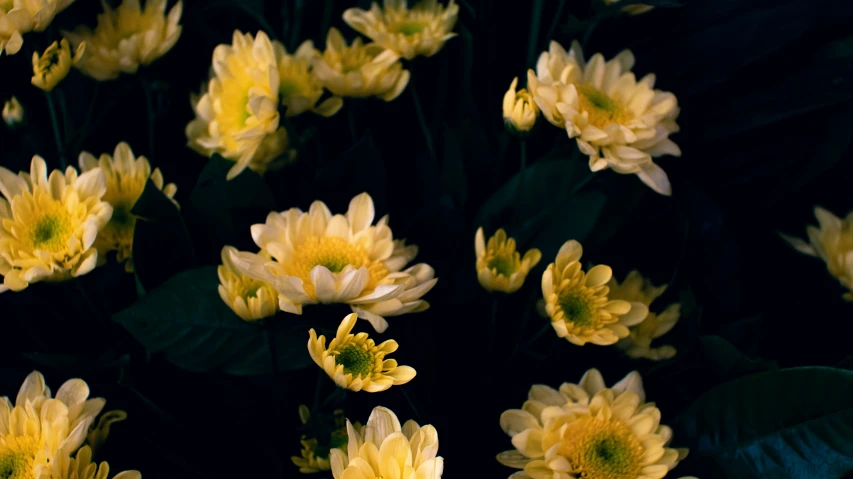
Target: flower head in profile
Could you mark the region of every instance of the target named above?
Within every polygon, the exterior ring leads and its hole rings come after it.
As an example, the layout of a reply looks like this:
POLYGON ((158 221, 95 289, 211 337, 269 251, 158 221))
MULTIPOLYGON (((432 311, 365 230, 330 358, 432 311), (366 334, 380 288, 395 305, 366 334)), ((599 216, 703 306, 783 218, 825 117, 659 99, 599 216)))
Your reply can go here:
POLYGON ((4 52, 9 56, 19 52, 23 44, 22 34, 32 31, 44 31, 58 13, 71 4, 75 0, 0 0, 0 55, 4 52))
POLYGON ((313 63, 314 74, 327 89, 337 96, 362 98, 376 96, 386 101, 391 101, 400 95, 408 83, 410 74, 399 61, 399 54, 372 43, 364 45, 360 38, 355 39, 352 44, 348 45, 338 30, 332 27, 327 35, 326 50, 313 63))
POLYGON ((252 225, 252 237, 261 250, 261 254, 241 252, 232 255, 232 261, 241 274, 269 283, 277 290, 281 311, 300 315, 304 304, 346 303, 362 318, 368 320, 379 333, 388 327, 385 317, 427 310, 429 304, 421 299, 437 282, 432 268, 424 263, 405 268, 417 253, 417 248, 394 239, 386 215, 374 225, 375 212, 373 199, 364 192, 353 198, 345 215, 333 215, 323 202, 315 200, 307 213, 295 208, 279 213, 269 213, 265 224, 252 225))
POLYGON ((53 399, 41 373, 34 371, 25 380, 13 405, 7 397, 0 397, 0 473, 4 478, 39 479, 52 479, 51 470, 63 457, 67 457, 81 446, 86 438, 86 433, 106 402, 102 398, 88 399, 89 389, 86 383, 79 379, 72 379, 62 385, 53 399))
POLYGON ((313 73, 313 61, 319 57, 320 53, 315 49, 311 40, 305 40, 293 54, 288 53, 284 45, 277 41, 273 42, 279 76, 279 93, 282 105, 286 107, 285 116, 290 117, 298 115, 306 111, 310 111, 325 117, 331 116, 338 112, 343 105, 342 98, 333 96, 316 105, 324 92, 322 84, 313 73))
MULTIPOLYGON (((651 5, 643 4, 632 4, 624 6, 621 10, 623 12, 630 15, 636 15, 640 14, 645 13, 655 8, 651 5)), ((620 0, 603 0, 605 5, 611 5, 616 4, 620 2, 620 0)))
POLYGON ((327 347, 325 335, 318 338, 313 327, 309 332, 308 350, 314 362, 323 369, 333 379, 337 386, 354 391, 379 392, 389 389, 393 385, 407 384, 416 374, 415 370, 408 366, 398 366, 396 360, 384 358, 398 349, 398 343, 393 340, 387 340, 378 345, 365 333, 351 334, 357 320, 357 314, 351 313, 345 317, 339 326, 336 334, 327 347))
POLYGON ((638 81, 631 70, 634 64, 634 55, 627 49, 607 62, 601 54, 596 54, 587 62, 578 43, 574 42, 568 52, 556 42, 551 42, 549 50, 540 55, 535 71, 528 71, 528 87, 546 118, 555 125, 566 129, 570 138, 575 138, 579 149, 588 156, 590 169, 597 172, 608 167, 621 174, 635 174, 647 185, 660 194, 671 195, 671 188, 667 175, 651 158, 666 155, 680 156, 681 152, 677 145, 669 139, 669 135, 679 130, 676 120, 679 110, 676 97, 671 93, 654 89, 655 75, 649 74, 638 81))
POLYGON ((672 429, 660 424, 661 414, 652 402, 647 404, 639 373, 633 372, 611 388, 606 387, 600 373, 594 369, 587 372, 578 384, 563 383, 559 391, 540 385, 534 386, 530 392, 530 398, 521 410, 508 410, 501 415, 500 426, 511 438, 515 449, 498 454, 497 460, 507 466, 524 470, 512 477, 529 479, 544 477, 579 478, 662 479, 688 452, 667 447, 672 437, 672 429))
POLYGON ((443 473, 444 465, 443 458, 437 455, 439 446, 437 430, 432 425, 420 426, 411 419, 401 426, 399 419, 391 410, 383 407, 375 407, 372 412, 364 428, 360 432, 347 420, 348 442, 345 448, 332 449, 330 457, 331 468, 334 479, 373 479, 394 478, 417 479, 440 479, 443 473))
POLYGON ((419 55, 428 57, 437 53, 443 46, 445 42, 457 35, 452 32, 458 17, 459 7, 451 0, 446 7, 435 0, 421 0, 411 8, 407 8, 406 0, 385 0, 382 8, 375 1, 368 11, 357 8, 350 8, 344 12, 343 19, 352 28, 373 40, 379 46, 393 51, 409 61, 419 55))
POLYGON ((499 291, 512 294, 520 289, 524 282, 528 273, 541 260, 541 252, 534 248, 527 251, 523 258, 516 249, 516 241, 512 238, 508 238, 504 229, 499 229, 486 243, 482 227, 477 230, 475 237, 476 268, 479 282, 487 291, 499 291))
MULTIPOLYGON (((79 449, 74 457, 68 456, 59 456, 54 467, 54 474, 50 479, 108 479, 110 470, 109 464, 105 462, 98 463, 92 462, 93 452, 89 446, 84 446, 79 449)), ((112 476, 112 479, 141 479, 141 473, 138 471, 125 471, 112 476)))
POLYGON ((45 91, 50 91, 66 77, 71 67, 76 64, 81 58, 85 49, 85 43, 78 44, 73 56, 67 39, 63 39, 59 42, 54 42, 46 49, 42 55, 37 52, 33 52, 32 61, 34 75, 30 81, 33 85, 45 91))
POLYGON ((232 262, 231 256, 237 252, 233 246, 224 246, 220 255, 222 263, 217 270, 220 283, 218 290, 221 298, 240 318, 246 321, 254 321, 273 316, 279 311, 277 292, 270 284, 241 274, 232 262))
MULTIPOLYGON (((302 448, 299 456, 292 456, 291 460, 303 474, 310 474, 331 469, 329 458, 330 450, 336 448, 345 448, 348 442, 346 420, 343 410, 334 410, 334 428, 327 436, 328 440, 321 443, 318 438, 310 438, 303 435, 300 441, 302 448)), ((303 425, 307 424, 311 418, 310 410, 304 405, 299 405, 299 412, 303 425)), ((361 432, 362 427, 360 423, 354 423, 354 429, 361 432)))
POLYGON ((105 0, 101 2, 105 11, 98 16, 97 25, 94 31, 85 26, 80 26, 73 32, 62 32, 75 46, 85 42, 89 46, 87 51, 77 66, 84 74, 100 81, 115 79, 122 73, 136 73, 140 65, 147 65, 164 55, 174 46, 181 34, 182 28, 178 23, 182 13, 182 1, 179 0, 166 15, 167 0, 146 0, 144 10, 140 4, 140 0, 124 0, 114 11, 105 0))
MULTIPOLYGON (((680 304, 676 303, 666 307, 660 314, 650 311, 644 320, 640 323, 630 327, 630 335, 617 343, 617 347, 625 351, 627 355, 633 358, 644 358, 654 360, 670 359, 677 353, 674 347, 667 345, 656 347, 651 347, 652 340, 662 336, 671 330, 680 319, 680 304)), ((634 307, 650 309, 651 303, 665 291, 667 286, 654 286, 649 279, 644 278, 638 271, 631 271, 621 284, 613 277, 607 285, 610 289, 609 298, 628 301, 634 307)))
POLYGON ((513 79, 510 87, 505 94, 503 98, 503 113, 504 123, 510 131, 517 133, 524 133, 530 131, 533 127, 539 114, 539 109, 529 91, 525 88, 516 91, 518 81, 517 77, 513 79))
POLYGON ((71 166, 64 172, 53 170, 48 177, 47 165, 41 157, 35 156, 32 160, 30 173, 21 172, 17 175, 0 166, 0 193, 5 198, 0 198, 0 272, 5 282, 0 290, 9 289, 18 292, 39 281, 61 281, 86 274, 96 267, 98 254, 94 244, 99 232, 111 218, 113 208, 102 199, 106 191, 106 180, 100 168, 80 174, 71 166))
POLYGON ((604 265, 595 266, 587 272, 583 271, 580 261, 582 254, 582 246, 577 241, 569 240, 560 248, 555 262, 550 264, 542 277, 542 289, 545 302, 545 309, 558 336, 580 346, 590 343, 600 345, 611 345, 630 334, 628 327, 638 324, 648 315, 648 308, 639 304, 633 305, 627 301, 610 299, 607 284, 613 274, 611 268, 604 265))
POLYGON ((92 450, 92 454, 96 454, 105 443, 110 434, 113 423, 121 422, 127 419, 127 413, 122 410, 111 410, 101 415, 98 419, 97 424, 93 425, 87 434, 86 443, 92 450))
POLYGON ((814 212, 820 226, 808 226, 807 231, 809 243, 798 238, 782 235, 796 250, 807 255, 819 258, 824 261, 830 274, 834 277, 848 290, 843 296, 846 301, 853 301, 853 212, 848 213, 847 217, 843 219, 820 207, 815 207, 814 212))
POLYGON ((2 117, 4 122, 8 127, 13 128, 19 125, 24 121, 25 111, 23 107, 14 95, 11 99, 5 102, 2 111, 2 117))
POLYGON ((136 157, 128 144, 122 141, 115 148, 112 156, 106 153, 97 158, 89 152, 82 152, 78 160, 81 171, 86 172, 99 169, 103 172, 106 182, 106 192, 102 199, 112 205, 113 213, 109 221, 100 232, 95 242, 95 246, 98 250, 100 263, 104 263, 109 252, 115 251, 117 261, 125 263, 126 272, 133 272, 132 250, 134 230, 137 218, 131 212, 149 180, 170 199, 177 205, 173 198, 177 190, 175 183, 165 184, 161 171, 157 168, 152 171, 149 161, 143 156, 136 157))
POLYGON ((279 127, 279 76, 274 48, 265 32, 258 32, 256 37, 235 30, 231 45, 219 45, 214 49, 212 66, 213 76, 208 83, 206 91, 200 97, 192 96, 191 101, 197 117, 186 126, 186 133, 190 147, 201 154, 209 157, 216 153, 235 163, 226 176, 231 180, 247 168, 262 174, 268 170, 282 165, 296 154, 289 147, 288 135, 284 128, 279 127))

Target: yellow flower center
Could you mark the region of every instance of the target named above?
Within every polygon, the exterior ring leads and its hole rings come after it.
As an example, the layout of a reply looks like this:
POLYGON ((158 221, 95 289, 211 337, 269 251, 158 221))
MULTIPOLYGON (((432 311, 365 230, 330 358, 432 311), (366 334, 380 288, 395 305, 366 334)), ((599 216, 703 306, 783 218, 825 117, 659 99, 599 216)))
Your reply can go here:
POLYGON ((413 35, 417 33, 421 33, 425 29, 426 25, 425 23, 414 21, 405 21, 394 25, 390 29, 390 31, 396 33, 401 33, 407 36, 413 35))
POLYGON ((595 308, 590 299, 578 291, 568 291, 558 295, 558 304, 564 313, 566 321, 574 323, 574 326, 600 328, 596 320, 595 308))
POLYGON ((349 264, 356 268, 367 267, 370 275, 367 288, 372 290, 388 273, 387 268, 380 262, 375 262, 370 259, 368 253, 362 245, 352 244, 339 237, 331 236, 312 236, 305 239, 302 243, 295 246, 291 260, 284 267, 288 275, 300 277, 307 287, 310 283, 310 271, 316 266, 323 266, 333 273, 341 273, 349 264))
POLYGON ((611 124, 624 124, 631 120, 632 116, 630 112, 622 103, 618 98, 611 97, 592 86, 588 84, 576 86, 579 96, 579 104, 581 112, 587 112, 589 123, 598 128, 604 128, 611 124))
POLYGON ((335 357, 336 364, 343 366, 345 374, 351 374, 354 376, 361 376, 365 377, 370 375, 374 371, 375 363, 375 359, 373 355, 364 348, 354 344, 347 344, 340 349, 335 357))
POLYGON ((7 438, 4 446, 0 447, 0 479, 30 479, 35 477, 34 471, 35 459, 37 448, 36 438, 27 436, 19 437, 7 438))
POLYGON ((59 202, 54 202, 56 207, 53 211, 44 212, 35 222, 29 236, 33 248, 47 251, 53 253, 59 252, 67 248, 70 237, 73 232, 72 219, 65 211, 63 211, 59 202))
POLYGON ((563 434, 558 452, 569 460, 576 475, 585 479, 635 479, 640 476, 642 468, 641 462, 644 451, 642 444, 626 424, 617 420, 610 421, 589 417, 569 424, 563 434))

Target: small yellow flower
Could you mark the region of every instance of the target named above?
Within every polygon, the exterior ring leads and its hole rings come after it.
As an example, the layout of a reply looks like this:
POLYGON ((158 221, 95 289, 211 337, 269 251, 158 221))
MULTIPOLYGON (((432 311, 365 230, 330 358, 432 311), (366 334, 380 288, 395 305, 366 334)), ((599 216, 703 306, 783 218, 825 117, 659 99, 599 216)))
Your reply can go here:
POLYGON ((111 219, 98 235, 94 246, 98 249, 100 265, 104 263, 108 252, 115 251, 117 260, 125 263, 126 272, 133 272, 132 250, 134 230, 137 218, 130 212, 141 195, 149 179, 160 190, 178 206, 173 198, 177 190, 175 183, 165 184, 161 171, 157 168, 152 171, 149 161, 143 156, 136 158, 128 144, 122 141, 116 147, 112 156, 105 153, 96 159, 91 153, 82 152, 79 157, 79 168, 84 172, 100 169, 104 173, 107 189, 103 199, 113 207, 113 213, 111 219))
POLYGON ((477 230, 475 237, 476 268, 479 281, 482 287, 488 291, 499 291, 512 294, 520 289, 524 282, 528 273, 541 260, 541 252, 535 248, 528 250, 522 258, 516 250, 516 241, 512 238, 508 238, 504 230, 499 228, 486 244, 482 227, 477 230))
POLYGON ((511 85, 503 97, 503 116, 505 124, 509 130, 518 133, 527 132, 532 129, 539 114, 539 109, 530 93, 527 89, 516 90, 518 79, 517 77, 512 80, 511 85))
MULTIPOLYGON (((630 336, 617 342, 617 347, 625 351, 627 355, 633 358, 644 358, 654 360, 670 359, 676 355, 676 349, 668 345, 652 348, 651 344, 652 340, 660 337, 670 331, 680 319, 680 304, 676 303, 668 306, 664 311, 658 314, 650 311, 644 320, 637 325, 630 327, 630 336)), ((613 277, 607 285, 610 289, 609 298, 623 300, 633 303, 631 307, 650 308, 651 303, 665 291, 667 286, 654 286, 650 280, 646 279, 637 271, 631 271, 621 284, 613 277)))
POLYGON ((7 126, 13 128, 22 123, 24 119, 25 111, 23 107, 14 95, 10 100, 6 101, 2 110, 2 117, 7 126))
MULTIPOLYGON (((650 5, 642 4, 631 4, 633 5, 628 5, 622 8, 621 11, 627 14, 632 15, 636 15, 644 13, 651 11, 654 7, 650 5)), ((620 0, 603 0, 605 5, 610 5, 621 2, 620 0)))
POLYGON ((446 41, 457 35, 452 32, 457 20, 459 7, 451 0, 446 7, 434 0, 422 0, 409 10, 405 0, 385 0, 382 9, 375 1, 368 12, 358 8, 351 8, 344 11, 343 19, 352 28, 370 38, 379 46, 392 50, 405 59, 410 60, 420 55, 429 57, 437 53, 443 46, 446 41))
POLYGON ((23 44, 22 34, 32 31, 44 31, 58 13, 71 4, 75 0, 0 0, 0 55, 5 51, 8 56, 19 52, 23 44))
POLYGON ((312 40, 305 40, 293 55, 289 54, 283 44, 277 41, 273 42, 280 81, 279 86, 279 94, 281 98, 281 103, 286 107, 285 116, 290 117, 298 115, 308 110, 325 117, 329 117, 338 112, 343 105, 341 97, 333 96, 325 100, 319 106, 317 103, 323 94, 323 86, 313 73, 312 68, 312 62, 321 54, 314 48, 312 40))
POLYGON ((85 42, 90 47, 77 66, 84 74, 100 81, 114 79, 122 73, 136 73, 140 65, 148 65, 165 54, 174 46, 181 34, 182 28, 178 23, 182 13, 182 1, 178 1, 166 16, 167 0, 147 0, 143 11, 138 0, 125 0, 114 11, 106 2, 102 2, 104 13, 98 15, 97 25, 94 31, 85 26, 80 26, 73 32, 62 32, 75 46, 85 42))
POLYGON ((360 432, 347 420, 348 447, 332 449, 330 456, 331 468, 334 479, 381 479, 386 478, 425 479, 440 479, 443 473, 444 463, 442 457, 437 456, 439 443, 437 429, 431 425, 421 426, 411 419, 401 426, 399 419, 391 410, 383 407, 375 407, 372 412, 364 428, 360 432))
POLYGON ((234 265, 230 256, 238 251, 233 246, 224 246, 221 255, 222 264, 218 268, 218 274, 220 282, 218 289, 221 298, 240 318, 246 321, 254 321, 273 316, 279 311, 277 293, 269 283, 251 278, 241 274, 234 265))
POLYGON ((318 338, 313 327, 309 332, 308 350, 315 363, 322 368, 339 387, 355 391, 378 392, 389 389, 393 385, 407 384, 416 374, 415 370, 408 366, 398 366, 394 359, 385 359, 386 355, 397 350, 398 344, 393 340, 388 340, 378 345, 364 333, 350 334, 358 318, 354 312, 345 317, 339 326, 336 335, 327 348, 325 335, 318 338))
POLYGON ((399 60, 400 56, 393 51, 372 43, 364 45, 360 38, 355 39, 351 45, 347 45, 345 40, 337 29, 331 28, 327 37, 326 49, 320 57, 314 60, 313 66, 315 75, 326 88, 334 94, 339 96, 360 98, 376 96, 386 101, 391 101, 399 96, 408 84, 410 72, 404 69, 399 60))
MULTIPOLYGON (((76 457, 66 456, 60 456, 54 466, 54 472, 50 479, 106 479, 109 475, 109 466, 107 462, 95 463, 92 462, 93 452, 89 446, 84 446, 77 451, 76 457)), ((113 479, 141 479, 141 473, 138 471, 125 471, 113 476, 113 479)))
POLYGON ((38 52, 34 52, 32 58, 32 62, 34 74, 31 81, 33 85, 45 91, 50 91, 66 77, 71 67, 79 61, 85 50, 85 43, 80 43, 77 47, 73 57, 71 55, 71 50, 68 41, 63 38, 60 43, 54 42, 45 50, 44 54, 40 56, 38 52))
POLYGON ((842 219, 830 212, 820 207, 815 207, 814 213, 819 223, 818 227, 808 226, 807 231, 809 243, 798 238, 782 235, 799 252, 822 259, 826 264, 829 272, 834 277, 848 290, 842 297, 848 301, 853 301, 853 211, 849 212, 846 218, 842 219))
POLYGON ((30 173, 21 172, 17 175, 0 166, 0 192, 6 199, 0 198, 0 273, 4 278, 4 286, 0 286, 0 290, 21 291, 37 281, 61 281, 86 274, 96 267, 98 254, 94 244, 98 233, 112 217, 112 207, 102 199, 106 191, 106 180, 100 168, 79 175, 73 167, 68 167, 64 174, 58 170, 53 170, 48 178, 47 165, 41 157, 35 156, 32 160, 30 173))
MULTIPOLYGON (((330 449, 346 447, 348 440, 346 422, 343 410, 335 410, 335 428, 329 435, 328 444, 321 445, 318 439, 303 436, 300 442, 302 446, 300 456, 292 456, 291 460, 303 474, 310 474, 331 469, 329 459, 330 449)), ((304 425, 308 423, 310 416, 310 410, 304 405, 299 405, 300 419, 304 425)), ((354 426, 356 430, 361 431, 361 425, 357 422, 354 426)))
POLYGON ((554 263, 550 264, 542 277, 542 289, 545 302, 545 309, 558 336, 582 347, 587 342, 599 345, 610 345, 630 335, 629 327, 640 323, 648 314, 647 307, 621 300, 613 300, 608 297, 609 289, 606 285, 613 275, 610 266, 599 265, 592 268, 585 274, 579 261, 582 255, 582 245, 574 240, 569 240, 561 247, 554 263))

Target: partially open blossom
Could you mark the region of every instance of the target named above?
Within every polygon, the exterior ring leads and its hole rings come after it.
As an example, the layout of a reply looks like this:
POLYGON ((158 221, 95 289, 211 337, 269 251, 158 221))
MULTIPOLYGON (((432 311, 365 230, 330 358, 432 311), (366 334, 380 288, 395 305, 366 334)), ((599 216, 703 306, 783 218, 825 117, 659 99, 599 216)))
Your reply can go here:
POLYGON ((220 283, 218 291, 222 300, 242 319, 246 321, 254 321, 273 316, 279 311, 277 293, 270 284, 241 274, 232 262, 231 256, 238 251, 233 246, 224 246, 221 252, 221 259, 222 263, 217 270, 220 283))
POLYGON ((322 85, 313 72, 313 62, 321 54, 314 48, 312 40, 305 40, 293 54, 288 53, 283 44, 277 41, 273 42, 279 76, 279 93, 282 105, 286 107, 285 116, 290 117, 298 115, 308 110, 325 117, 329 117, 338 112, 343 105, 342 99, 337 96, 333 96, 316 105, 324 91, 322 85))
POLYGON ((23 122, 26 111, 14 95, 11 99, 5 102, 2 111, 2 117, 7 126, 14 128, 23 122))
MULTIPOLYGON (((627 355, 633 358, 644 358, 654 360, 668 359, 675 356, 676 350, 673 346, 667 345, 655 347, 650 346, 653 340, 662 336, 671 330, 676 324, 680 317, 680 304, 676 303, 668 306, 660 313, 650 311, 646 317, 641 323, 630 327, 630 335, 617 343, 617 347, 625 351, 627 355)), ((631 271, 621 284, 613 277, 608 284, 610 298, 628 301, 632 303, 632 308, 636 306, 651 309, 652 302, 666 291, 667 285, 655 286, 637 271, 631 271)))
POLYGON ((802 253, 822 259, 826 263, 829 273, 839 281, 848 291, 844 293, 843 298, 848 301, 853 301, 853 212, 848 213, 847 217, 842 219, 830 212, 820 207, 815 207, 814 213, 819 223, 818 227, 808 226, 807 231, 809 243, 798 238, 782 235, 793 247, 802 253))
POLYGON ((516 249, 516 241, 512 238, 508 238, 504 229, 499 229, 486 243, 482 227, 476 231, 475 238, 476 267, 478 279, 482 287, 488 291, 500 291, 506 293, 512 293, 521 288, 529 271, 541 260, 541 252, 535 248, 527 251, 522 259, 520 254, 516 249))
POLYGON ((529 91, 525 88, 520 90, 516 90, 518 79, 517 77, 513 79, 510 87, 505 94, 503 98, 503 119, 508 129, 514 132, 527 132, 532 129, 539 114, 539 109, 529 91))
POLYGON ((59 42, 54 42, 46 49, 42 55, 37 52, 33 53, 32 60, 33 70, 34 74, 31 81, 34 86, 46 91, 50 91, 66 77, 71 67, 79 61, 85 50, 85 43, 78 44, 73 56, 67 39, 63 39, 59 42))

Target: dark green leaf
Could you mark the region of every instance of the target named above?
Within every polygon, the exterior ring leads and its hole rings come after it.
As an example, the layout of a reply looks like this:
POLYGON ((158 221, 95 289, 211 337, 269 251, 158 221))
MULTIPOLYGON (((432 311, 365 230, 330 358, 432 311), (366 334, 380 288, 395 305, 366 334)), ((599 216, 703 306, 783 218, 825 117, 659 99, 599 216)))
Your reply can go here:
POLYGON ((518 240, 520 244, 527 244, 539 248, 544 258, 554 258, 562 244, 571 238, 582 242, 593 229, 603 209, 607 199, 605 195, 599 191, 593 190, 585 190, 561 202, 555 204, 553 208, 545 213, 550 213, 541 223, 541 229, 537 224, 537 218, 533 219, 524 226, 519 234, 518 240))
POLYGON ((719 336, 712 335, 700 337, 700 342, 703 359, 716 375, 723 378, 732 378, 777 368, 776 362, 751 358, 740 351, 732 344, 719 336))
POLYGON ((315 181, 311 187, 303 190, 309 197, 304 198, 305 202, 323 198, 344 196, 350 198, 363 192, 369 193, 380 211, 385 209, 387 191, 385 167, 379 149, 370 134, 366 134, 354 145, 341 155, 339 159, 317 170, 315 177, 315 181))

